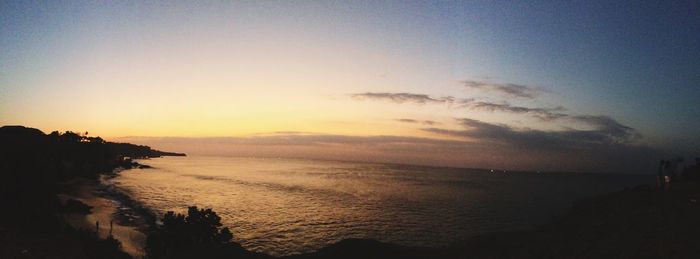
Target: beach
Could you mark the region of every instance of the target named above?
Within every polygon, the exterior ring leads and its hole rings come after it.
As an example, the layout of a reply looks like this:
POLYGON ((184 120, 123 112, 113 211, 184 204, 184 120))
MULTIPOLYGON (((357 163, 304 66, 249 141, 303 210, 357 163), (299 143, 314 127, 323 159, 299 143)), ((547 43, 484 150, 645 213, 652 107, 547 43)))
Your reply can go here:
POLYGON ((59 198, 64 202, 69 199, 79 200, 92 208, 90 213, 86 215, 75 213, 69 214, 65 216, 68 223, 74 227, 80 229, 85 229, 94 231, 97 227, 97 221, 99 225, 98 233, 100 238, 107 238, 110 234, 110 222, 112 223, 111 230, 111 236, 121 242, 122 250, 135 258, 143 258, 146 235, 143 233, 146 226, 144 222, 140 220, 141 216, 130 214, 130 209, 126 207, 118 200, 110 196, 105 190, 106 186, 102 185, 99 180, 93 180, 82 178, 78 178, 64 183, 64 193, 59 194, 59 198))

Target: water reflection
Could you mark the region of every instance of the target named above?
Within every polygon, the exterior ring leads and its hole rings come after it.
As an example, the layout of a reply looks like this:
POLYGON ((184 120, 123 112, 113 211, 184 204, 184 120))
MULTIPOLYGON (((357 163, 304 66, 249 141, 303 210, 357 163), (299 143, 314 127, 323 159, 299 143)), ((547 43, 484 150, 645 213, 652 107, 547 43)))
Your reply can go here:
POLYGON ((610 191, 631 183, 642 181, 640 177, 512 173, 507 175, 475 170, 379 164, 287 159, 235 158, 226 157, 167 157, 143 161, 156 169, 132 169, 111 180, 114 184, 159 213, 171 210, 182 212, 190 205, 213 208, 234 234, 234 239, 248 249, 276 255, 284 255, 314 250, 345 238, 371 238, 400 244, 426 246, 442 246, 463 238, 488 231, 517 229, 548 219, 551 214, 566 208, 572 199, 598 192, 610 191))

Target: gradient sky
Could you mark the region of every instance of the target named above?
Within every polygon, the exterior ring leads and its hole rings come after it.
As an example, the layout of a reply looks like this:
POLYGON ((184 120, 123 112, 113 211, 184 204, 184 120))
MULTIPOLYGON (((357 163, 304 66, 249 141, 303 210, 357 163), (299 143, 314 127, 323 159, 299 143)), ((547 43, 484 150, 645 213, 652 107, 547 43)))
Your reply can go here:
POLYGON ((449 165, 561 170, 619 170, 641 159, 657 159, 661 154, 691 156, 700 153, 700 28, 700 4, 696 1, 476 1, 440 2, 418 1, 271 1, 191 3, 150 2, 2 1, 0 8, 0 124, 20 124, 45 130, 87 131, 107 138, 137 140, 161 147, 191 150, 194 143, 217 141, 216 152, 246 154, 235 150, 244 143, 258 154, 273 144, 278 155, 302 154, 338 153, 330 158, 348 158, 347 145, 372 145, 356 149, 352 156, 364 160, 449 165), (563 162, 551 154, 586 157, 579 160, 563 162), (628 162, 614 165, 601 160, 618 158, 628 162), (393 147, 376 154, 377 145, 386 146, 388 140, 393 147))

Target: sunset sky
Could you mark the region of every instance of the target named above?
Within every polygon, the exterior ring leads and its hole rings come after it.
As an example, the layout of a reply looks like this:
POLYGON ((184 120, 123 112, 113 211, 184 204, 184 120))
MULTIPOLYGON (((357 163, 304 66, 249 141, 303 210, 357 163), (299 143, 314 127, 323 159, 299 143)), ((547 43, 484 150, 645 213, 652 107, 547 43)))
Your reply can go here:
POLYGON ((435 1, 260 1, 225 3, 113 2, 67 2, 1 1, 0 6, 0 125, 26 125, 48 132, 55 130, 86 131, 109 139, 203 154, 270 155, 412 163, 420 164, 518 169, 623 171, 636 166, 649 169, 663 156, 682 155, 688 160, 700 154, 700 5, 697 1, 646 1, 627 4, 620 1, 435 1))

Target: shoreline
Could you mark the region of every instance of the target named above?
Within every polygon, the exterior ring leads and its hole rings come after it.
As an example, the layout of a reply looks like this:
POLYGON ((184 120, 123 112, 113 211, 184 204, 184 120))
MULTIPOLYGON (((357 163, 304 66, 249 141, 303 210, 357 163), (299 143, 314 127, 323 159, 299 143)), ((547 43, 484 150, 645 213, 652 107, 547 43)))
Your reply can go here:
MULTIPOLYGON (((597 258, 598 255, 644 257, 671 253, 667 244, 674 243, 665 239, 683 243, 700 242, 699 237, 685 234, 680 228, 698 224, 687 220, 694 216, 700 216, 700 209, 697 202, 700 198, 699 184, 679 181, 670 192, 660 192, 647 184, 575 200, 568 211, 544 224, 525 230, 486 233, 439 248, 405 246, 368 239, 345 239, 312 252, 276 257, 265 254, 252 253, 251 258, 430 258, 461 258, 465 257, 490 258, 537 258, 555 255, 562 258, 597 258), (672 217, 680 210, 686 215, 677 221, 658 219, 672 217), (681 242, 673 232, 677 232, 686 240, 681 242), (653 225, 654 229, 644 229, 653 225), (587 244, 584 248, 579 244, 587 244), (634 235, 644 236, 639 238, 634 235)), ((99 219, 102 223, 105 217, 114 221, 114 237, 122 242, 122 249, 135 258, 143 258, 146 233, 155 226, 157 217, 154 213, 108 182, 112 178, 126 170, 116 170, 110 174, 105 174, 98 180, 79 179, 72 183, 76 193, 74 197, 93 207, 93 213, 83 216, 82 227, 95 228, 94 220, 99 219)), ((682 257, 693 253, 689 245, 676 254, 682 257)), ((109 225, 100 223, 100 237, 106 236, 109 225)))
POLYGON ((129 254, 134 258, 145 258, 145 242, 147 237, 146 232, 150 226, 143 220, 144 216, 133 213, 127 202, 116 197, 116 191, 103 183, 101 178, 97 180, 82 178, 78 178, 64 183, 64 190, 58 197, 63 201, 70 199, 74 199, 84 203, 92 208, 88 214, 69 214, 65 216, 66 221, 72 226, 78 229, 83 229, 94 232, 97 226, 96 222, 99 222, 99 229, 97 233, 100 238, 107 238, 110 234, 110 222, 111 224, 111 236, 121 242, 121 250, 129 254))
MULTIPOLYGON (((138 229, 144 232, 155 226, 158 218, 155 212, 135 200, 128 194, 109 181, 116 177, 121 173, 132 168, 119 168, 108 174, 102 174, 98 181, 100 195, 119 203, 121 205, 120 209, 116 215, 122 224, 138 227, 138 229)), ((145 169, 150 168, 150 166, 139 164, 136 168, 145 169)))

